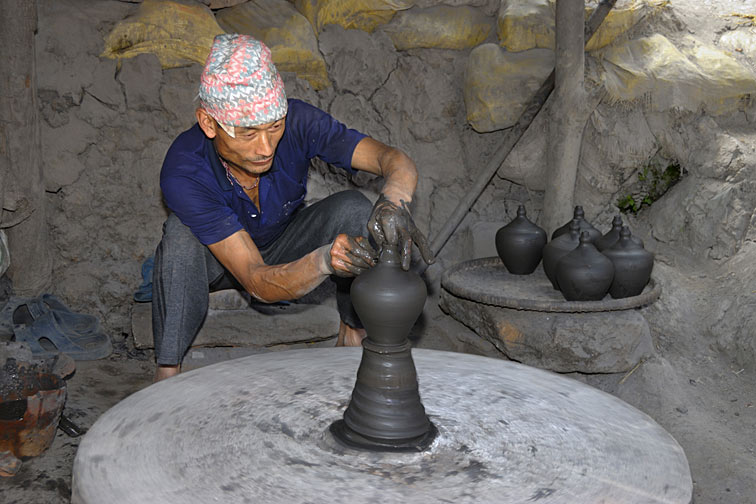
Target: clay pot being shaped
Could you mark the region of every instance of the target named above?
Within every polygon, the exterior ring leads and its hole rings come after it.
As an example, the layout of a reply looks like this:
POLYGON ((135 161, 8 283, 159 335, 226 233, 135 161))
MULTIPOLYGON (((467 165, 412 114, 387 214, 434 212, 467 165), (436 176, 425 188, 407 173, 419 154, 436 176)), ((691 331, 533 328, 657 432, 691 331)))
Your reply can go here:
MULTIPOLYGON (((574 207, 573 220, 577 219, 579 222, 580 232, 588 232, 590 235, 592 243, 594 241, 601 237, 601 232, 584 219, 584 210, 580 205, 574 207)), ((552 234, 551 239, 553 240, 569 231, 571 223, 571 221, 556 229, 552 234)))
POLYGON ((543 250, 543 268, 546 275, 555 290, 559 290, 556 273, 557 264, 560 259, 565 255, 576 248, 580 243, 579 239, 580 235, 579 230, 579 221, 576 219, 572 221, 570 231, 554 239, 545 246, 543 250))
POLYGON ((351 296, 354 307, 366 330, 367 336, 363 343, 363 353, 350 403, 344 414, 343 423, 337 422, 332 428, 336 436, 348 445, 375 450, 387 450, 426 447, 435 435, 435 430, 426 414, 420 398, 416 370, 411 354, 411 345, 406 337, 422 311, 427 295, 425 283, 416 273, 402 270, 398 248, 384 246, 378 264, 359 276, 352 283, 351 296))
POLYGON ((418 275, 410 271, 404 271, 401 267, 401 261, 397 247, 384 247, 376 266, 355 278, 350 291, 353 305, 365 328, 369 339, 378 345, 395 345, 403 342, 422 311, 427 295, 426 285, 418 275))
POLYGON ((623 226, 620 232, 620 238, 614 245, 603 251, 604 255, 610 259, 614 266, 615 272, 614 278, 608 293, 614 298, 624 298, 639 295, 649 281, 653 267, 654 255, 647 251, 643 247, 633 240, 628 226, 623 226))
POLYGON ((547 242, 547 236, 544 230, 527 219, 525 207, 520 205, 517 211, 517 216, 509 223, 497 231, 495 238, 495 243, 498 254, 508 271, 513 274, 520 275, 531 274, 536 268, 542 259, 543 249, 547 242))
MULTIPOLYGON (((609 231, 594 242, 596 247, 600 252, 614 245, 620 239, 620 232, 623 225, 622 217, 618 215, 613 218, 611 231, 609 231)), ((643 247, 643 241, 635 236, 631 236, 631 240, 635 241, 639 246, 643 247)))
POLYGON ((614 276, 614 267, 612 261, 597 250, 590 240, 590 236, 587 232, 583 232, 580 237, 580 244, 572 251, 562 257, 557 264, 557 281, 564 297, 569 301, 597 301, 603 299, 609 290, 614 276))

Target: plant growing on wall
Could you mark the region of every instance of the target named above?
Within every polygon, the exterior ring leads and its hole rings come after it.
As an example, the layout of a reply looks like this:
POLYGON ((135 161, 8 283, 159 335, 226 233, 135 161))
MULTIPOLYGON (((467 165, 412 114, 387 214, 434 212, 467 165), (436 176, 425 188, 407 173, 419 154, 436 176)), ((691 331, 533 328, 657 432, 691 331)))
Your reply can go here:
POLYGON ((656 158, 637 172, 637 183, 631 191, 617 200, 616 205, 621 212, 636 214, 644 205, 649 206, 663 195, 675 184, 681 179, 685 172, 676 160, 664 160, 656 158))

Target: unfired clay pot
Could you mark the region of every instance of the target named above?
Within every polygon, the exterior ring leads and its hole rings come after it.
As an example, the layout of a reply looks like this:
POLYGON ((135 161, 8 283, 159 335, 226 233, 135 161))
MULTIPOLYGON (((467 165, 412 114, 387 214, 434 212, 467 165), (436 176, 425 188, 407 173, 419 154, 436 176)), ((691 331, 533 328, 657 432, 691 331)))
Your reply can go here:
POLYGON ((427 295, 425 283, 415 272, 402 270, 398 248, 384 246, 378 264, 354 280, 351 289, 352 302, 367 332, 367 336, 363 343, 363 353, 350 403, 344 414, 343 422, 336 422, 332 428, 337 438, 351 446, 375 450, 411 449, 420 446, 424 449, 433 438, 435 429, 429 420, 420 399, 416 370, 411 354, 411 345, 406 337, 422 311, 427 295))
POLYGON ((543 254, 543 249, 547 242, 546 232, 527 218, 525 207, 520 204, 515 218, 497 231, 495 238, 496 249, 506 268, 510 273, 518 275, 531 274, 541 261, 543 254))
MULTIPOLYGON (((574 209, 573 220, 577 219, 579 222, 580 231, 581 233, 585 231, 589 233, 592 242, 601 237, 601 232, 588 222, 585 220, 583 207, 578 205, 574 209)), ((566 223, 552 233, 551 239, 553 240, 569 231, 571 223, 571 221, 566 223)))
POLYGON ((614 274, 614 267, 612 261, 598 251, 592 243, 588 232, 583 232, 580 237, 580 243, 575 249, 562 257, 557 264, 557 282, 564 297, 569 301, 597 301, 603 299, 611 286, 614 274))
POLYGON ((621 230, 619 240, 612 246, 604 250, 603 254, 611 260, 614 266, 615 272, 613 281, 610 287, 609 294, 614 298, 624 298, 639 295, 649 281, 653 267, 654 255, 632 240, 632 236, 628 227, 624 225, 621 230))
MULTIPOLYGON (((620 232, 623 226, 622 216, 618 215, 613 218, 612 227, 609 231, 594 242, 596 247, 600 252, 614 245, 620 239, 620 232)), ((644 245, 642 240, 634 236, 631 236, 631 240, 638 244, 641 248, 644 245)))
POLYGON ((579 245, 579 221, 575 218, 571 224, 570 231, 550 241, 543 249, 543 268, 546 275, 554 288, 559 290, 556 272, 557 263, 562 257, 574 249, 579 245))

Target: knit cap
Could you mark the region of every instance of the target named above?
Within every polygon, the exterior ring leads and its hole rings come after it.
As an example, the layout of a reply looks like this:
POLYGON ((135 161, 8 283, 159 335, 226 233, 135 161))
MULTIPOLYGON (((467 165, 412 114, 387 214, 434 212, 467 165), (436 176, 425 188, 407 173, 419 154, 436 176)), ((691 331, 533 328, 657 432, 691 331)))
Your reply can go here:
POLYGON ((199 98, 201 106, 233 137, 233 126, 252 127, 276 121, 284 117, 287 112, 287 103, 283 82, 272 60, 270 49, 263 43, 248 35, 236 34, 221 34, 215 38, 200 79, 199 98))

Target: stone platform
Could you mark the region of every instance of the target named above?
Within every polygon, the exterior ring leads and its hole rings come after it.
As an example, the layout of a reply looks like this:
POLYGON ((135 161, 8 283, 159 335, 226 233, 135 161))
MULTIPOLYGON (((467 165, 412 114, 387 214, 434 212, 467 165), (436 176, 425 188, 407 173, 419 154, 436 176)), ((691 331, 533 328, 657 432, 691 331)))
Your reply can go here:
POLYGON ((440 307, 445 312, 470 328, 495 346, 509 358, 526 364, 560 372, 613 373, 629 371, 642 360, 653 354, 653 346, 649 326, 639 309, 655 301, 660 295, 660 287, 652 280, 639 296, 621 299, 613 299, 607 295, 602 301, 567 302, 560 292, 554 289, 540 266, 531 275, 511 275, 497 256, 465 262, 448 269, 444 274, 441 283, 440 307))
MULTIPOLYGON (((309 346, 324 344, 333 347, 339 327, 339 316, 334 303, 315 304, 265 305, 260 307, 265 313, 250 307, 249 298, 235 290, 223 290, 211 293, 208 314, 192 347, 241 347, 263 349, 293 348, 298 345, 309 346)), ((132 331, 135 347, 141 349, 154 349, 151 314, 152 307, 151 303, 136 303, 132 308, 132 331)))
POLYGON ((102 416, 83 438, 74 464, 72 504, 183 503, 364 503, 371 502, 538 503, 689 504, 693 485, 685 455, 676 441, 649 417, 616 398, 572 379, 499 359, 430 350, 413 350, 424 406, 440 433, 429 449, 421 453, 375 453, 348 449, 333 439, 327 428, 344 414, 354 382, 361 352, 357 347, 278 352, 252 356, 205 367, 153 385, 130 396, 102 416))

